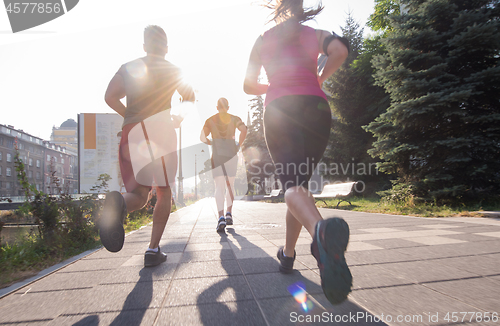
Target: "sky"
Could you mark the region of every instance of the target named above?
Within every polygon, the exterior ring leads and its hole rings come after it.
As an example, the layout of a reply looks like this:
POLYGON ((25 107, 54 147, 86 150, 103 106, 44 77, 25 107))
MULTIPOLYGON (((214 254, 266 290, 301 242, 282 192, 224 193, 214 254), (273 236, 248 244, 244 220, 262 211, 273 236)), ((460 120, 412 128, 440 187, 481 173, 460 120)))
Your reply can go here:
MULTIPOLYGON (((197 141, 203 120, 218 112, 215 107, 218 97, 225 97, 229 100, 230 113, 240 116, 246 123, 249 101, 252 97, 243 93, 242 85, 250 51, 256 38, 273 24, 266 24, 270 10, 258 5, 263 1, 249 0, 193 0, 185 1, 163 0, 132 1, 128 0, 83 0, 75 8, 59 18, 23 32, 12 34, 6 11, 0 9, 0 123, 13 126, 35 136, 48 140, 53 126, 58 126, 67 119, 77 119, 78 113, 115 113, 104 103, 104 93, 109 82, 121 64, 145 55, 142 48, 144 27, 151 24, 160 25, 168 34, 169 50, 166 59, 181 67, 186 77, 197 90, 196 112, 191 112, 183 124, 183 130, 192 131, 185 134, 186 141, 197 141)), ((334 31, 339 34, 349 11, 362 27, 373 10, 374 0, 357 0, 343 1, 323 0, 324 10, 315 20, 308 23, 311 27, 334 31)), ((306 5, 315 5, 318 1, 306 0, 306 5)), ((370 30, 365 27, 365 34, 370 30)))

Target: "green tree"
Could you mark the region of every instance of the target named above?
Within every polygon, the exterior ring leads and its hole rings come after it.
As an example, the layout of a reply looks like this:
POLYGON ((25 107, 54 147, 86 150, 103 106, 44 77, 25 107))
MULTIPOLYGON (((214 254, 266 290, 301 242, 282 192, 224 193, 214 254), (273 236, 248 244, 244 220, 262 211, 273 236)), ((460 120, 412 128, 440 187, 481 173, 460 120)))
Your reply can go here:
POLYGON ((250 108, 252 112, 252 122, 248 129, 247 136, 242 146, 247 168, 247 173, 250 191, 254 190, 254 185, 257 184, 261 186, 261 193, 264 189, 262 187, 264 183, 264 179, 274 173, 274 167, 265 141, 263 120, 264 106, 262 96, 256 96, 250 100, 250 108))
POLYGON ((400 1, 390 0, 375 0, 374 13, 370 15, 367 25, 369 27, 374 31, 386 32, 390 32, 393 28, 391 24, 391 18, 396 17, 400 15, 400 1))
MULTIPOLYGON (((349 13, 345 25, 342 29, 343 37, 347 38, 351 46, 350 54, 338 71, 325 82, 324 88, 328 96, 334 118, 331 131, 329 145, 325 153, 323 160, 329 168, 327 175, 331 180, 340 181, 353 180, 373 184, 386 178, 379 176, 375 166, 376 160, 366 153, 375 139, 372 134, 365 131, 362 127, 375 119, 380 113, 385 111, 388 105, 388 97, 383 88, 374 85, 373 75, 374 71, 371 64, 372 57, 376 54, 383 53, 383 48, 380 42, 380 37, 363 40, 363 30, 349 13)), ((368 190, 378 190, 370 186, 368 190)))
POLYGON ((388 53, 375 57, 374 62, 377 69, 376 84, 383 87, 391 95, 391 107, 366 128, 378 138, 369 154, 384 160, 379 166, 381 171, 398 174, 396 186, 404 184, 411 186, 413 194, 426 199, 441 200, 462 200, 500 193, 500 98, 500 75, 499 0, 412 0, 406 2, 409 13, 393 18, 393 30, 384 41, 388 53))

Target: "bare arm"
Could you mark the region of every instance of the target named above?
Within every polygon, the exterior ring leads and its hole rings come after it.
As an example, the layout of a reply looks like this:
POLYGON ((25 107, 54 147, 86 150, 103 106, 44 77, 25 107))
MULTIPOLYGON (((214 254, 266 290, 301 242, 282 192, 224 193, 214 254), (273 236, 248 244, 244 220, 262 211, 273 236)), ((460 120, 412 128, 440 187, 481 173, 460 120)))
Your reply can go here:
POLYGON ((336 72, 346 59, 348 55, 348 49, 339 39, 335 39, 329 43, 327 49, 327 53, 324 53, 323 46, 324 40, 332 34, 328 32, 321 30, 317 30, 317 35, 319 43, 320 52, 328 56, 328 58, 324 68, 321 74, 318 78, 320 85, 329 77, 336 72))
POLYGON ((244 83, 244 92, 250 95, 261 95, 266 93, 268 88, 268 84, 259 84, 258 79, 262 65, 260 57, 260 49, 262 45, 262 37, 259 37, 256 41, 250 55, 249 61, 245 78, 244 83))
POLYGON ((239 132, 240 130, 239 141, 239 146, 241 147, 246 137, 247 133, 247 126, 246 128, 245 124, 241 123, 238 127, 239 132))
POLYGON ((208 145, 210 145, 213 143, 207 138, 210 134, 210 131, 208 127, 204 126, 201 132, 200 137, 201 142, 202 142, 208 145))
POLYGON ((119 100, 125 97, 125 89, 122 76, 116 73, 110 82, 106 91, 105 96, 105 102, 114 110, 123 117, 125 116, 126 106, 119 100))

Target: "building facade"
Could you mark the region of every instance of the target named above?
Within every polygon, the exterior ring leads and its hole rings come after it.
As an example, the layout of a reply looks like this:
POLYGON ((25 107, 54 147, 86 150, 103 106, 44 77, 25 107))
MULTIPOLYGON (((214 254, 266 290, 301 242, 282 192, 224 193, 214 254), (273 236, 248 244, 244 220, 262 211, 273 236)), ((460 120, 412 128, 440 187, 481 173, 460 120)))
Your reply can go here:
POLYGON ((56 145, 66 148, 66 151, 77 155, 78 151, 78 134, 77 136, 78 129, 78 125, 76 121, 72 119, 68 119, 61 124, 60 127, 53 127, 50 139, 50 142, 56 145))
POLYGON ((76 155, 67 151, 65 147, 60 146, 31 135, 21 130, 17 130, 12 126, 0 124, 0 197, 5 198, 24 195, 24 191, 18 181, 15 161, 16 147, 20 157, 24 164, 27 178, 30 183, 36 186, 37 189, 46 193, 55 194, 60 193, 54 182, 55 178, 59 180, 64 191, 70 193, 76 193, 78 188, 78 170, 76 166, 78 160, 76 155))

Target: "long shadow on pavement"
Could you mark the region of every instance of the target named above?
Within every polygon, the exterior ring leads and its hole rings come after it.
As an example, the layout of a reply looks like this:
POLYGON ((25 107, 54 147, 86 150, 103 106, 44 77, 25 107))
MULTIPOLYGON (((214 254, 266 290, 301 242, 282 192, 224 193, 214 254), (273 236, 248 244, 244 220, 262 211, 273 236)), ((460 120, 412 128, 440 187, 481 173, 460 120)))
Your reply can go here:
MULTIPOLYGON (((201 320, 204 325, 265 325, 265 321, 258 312, 258 307, 253 298, 251 292, 242 275, 234 275, 235 271, 235 261, 224 259, 221 249, 220 257, 222 266, 229 276, 209 287, 198 296, 197 301, 197 306, 200 312, 201 320), (233 291, 235 297, 231 297, 231 290, 233 291), (219 298, 226 303, 218 301, 219 298), (206 304, 209 302, 215 302, 212 304, 206 304)), ((221 245, 228 240, 226 234, 220 234, 220 241, 221 245)))
POLYGON ((113 321, 110 325, 118 326, 125 325, 140 325, 145 314, 153 298, 153 281, 152 277, 154 269, 142 268, 139 273, 140 277, 133 290, 129 294, 120 313, 113 321), (135 312, 131 315, 131 310, 135 312))
MULTIPOLYGON (((242 249, 251 251, 254 258, 237 259, 239 266, 244 274, 240 277, 246 283, 234 282, 231 276, 213 285, 198 296, 198 305, 203 325, 233 325, 237 324, 254 325, 323 325, 327 323, 339 322, 343 325, 386 325, 381 322, 376 322, 371 314, 351 301, 347 301, 340 305, 332 306, 324 296, 320 284, 319 277, 310 270, 301 266, 300 262, 296 262, 296 269, 292 274, 286 275, 279 273, 279 264, 277 260, 270 256, 262 249, 251 242, 231 228, 225 229, 238 244, 241 249, 225 234, 221 235, 221 243, 227 239, 237 258, 242 249), (307 296, 309 304, 307 309, 297 301, 288 290, 289 286, 301 282, 307 291, 307 296), (203 304, 210 298, 214 301, 229 288, 235 292, 235 302, 231 302, 233 309, 228 308, 228 303, 218 302, 216 308, 212 305, 208 306, 203 304)), ((221 260, 222 265, 230 276, 230 268, 234 268, 234 263, 230 267, 227 260, 221 260)))

